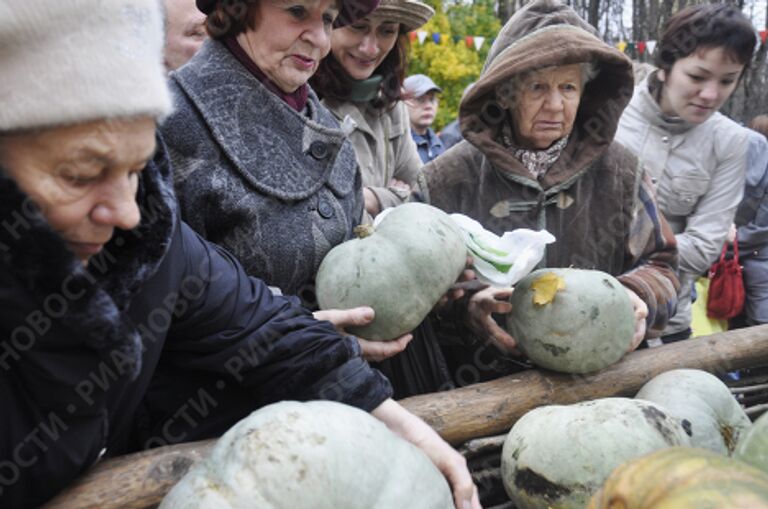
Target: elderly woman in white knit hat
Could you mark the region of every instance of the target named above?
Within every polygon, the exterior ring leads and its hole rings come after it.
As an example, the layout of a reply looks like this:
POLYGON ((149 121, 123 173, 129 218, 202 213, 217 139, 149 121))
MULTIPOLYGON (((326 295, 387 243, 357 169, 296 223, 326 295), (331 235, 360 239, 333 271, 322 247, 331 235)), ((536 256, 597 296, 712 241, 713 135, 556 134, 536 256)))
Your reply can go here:
POLYGON ((274 296, 262 281, 249 278, 231 255, 207 243, 179 220, 163 144, 155 138, 155 123, 171 109, 162 66, 162 19, 155 0, 80 0, 66 3, 37 0, 7 0, 0 5, 0 255, 0 403, 5 415, 0 433, 0 508, 34 507, 47 500, 100 458, 152 446, 217 436, 257 407, 282 399, 332 398, 370 411, 394 430, 423 448, 452 482, 457 502, 471 501, 474 487, 463 459, 425 424, 391 400, 389 383, 362 360, 358 345, 286 298, 274 296))

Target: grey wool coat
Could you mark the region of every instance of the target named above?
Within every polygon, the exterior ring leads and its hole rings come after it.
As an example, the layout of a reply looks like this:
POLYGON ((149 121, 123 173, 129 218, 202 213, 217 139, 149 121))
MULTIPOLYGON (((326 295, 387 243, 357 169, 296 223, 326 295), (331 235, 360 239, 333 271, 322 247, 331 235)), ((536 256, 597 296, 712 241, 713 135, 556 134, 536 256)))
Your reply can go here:
POLYGON ((353 227, 361 222, 363 211, 362 186, 353 148, 333 116, 310 90, 306 113, 297 112, 268 90, 219 41, 209 40, 188 64, 170 76, 170 85, 175 103, 175 110, 160 128, 168 147, 175 175, 174 179, 183 219, 206 238, 225 247, 239 259, 250 275, 259 277, 287 294, 298 295, 305 306, 314 307, 313 280, 321 260, 332 247, 351 237, 353 227))

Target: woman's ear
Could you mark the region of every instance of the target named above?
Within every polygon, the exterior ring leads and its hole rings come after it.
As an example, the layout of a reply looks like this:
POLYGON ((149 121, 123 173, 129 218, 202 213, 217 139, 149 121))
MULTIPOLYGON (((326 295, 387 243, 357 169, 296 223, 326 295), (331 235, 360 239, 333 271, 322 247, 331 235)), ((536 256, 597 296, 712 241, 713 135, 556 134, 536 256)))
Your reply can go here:
POLYGON ((665 82, 666 78, 665 70, 663 69, 659 69, 657 73, 657 77, 660 82, 665 82))

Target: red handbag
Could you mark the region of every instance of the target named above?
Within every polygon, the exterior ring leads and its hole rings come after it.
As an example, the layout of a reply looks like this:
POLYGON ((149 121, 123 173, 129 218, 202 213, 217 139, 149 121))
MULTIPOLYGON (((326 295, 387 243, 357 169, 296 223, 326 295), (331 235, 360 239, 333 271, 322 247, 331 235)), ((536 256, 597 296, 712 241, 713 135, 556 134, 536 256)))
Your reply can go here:
POLYGON ((719 261, 712 265, 709 272, 709 286, 707 304, 707 316, 716 319, 730 319, 740 314, 744 306, 745 292, 742 274, 742 268, 739 263, 738 239, 734 239, 733 247, 734 255, 732 259, 726 259, 727 244, 724 245, 719 261))

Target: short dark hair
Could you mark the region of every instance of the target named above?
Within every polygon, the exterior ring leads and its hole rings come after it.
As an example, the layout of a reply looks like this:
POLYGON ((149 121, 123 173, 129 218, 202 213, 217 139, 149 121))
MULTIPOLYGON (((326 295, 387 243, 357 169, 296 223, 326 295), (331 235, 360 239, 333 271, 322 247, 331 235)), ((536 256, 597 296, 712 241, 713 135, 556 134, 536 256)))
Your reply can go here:
POLYGON ((218 0, 212 10, 207 15, 205 24, 208 35, 213 39, 219 40, 230 37, 234 37, 250 29, 253 29, 255 25, 255 12, 258 0, 218 0))
POLYGON ((734 6, 726 4, 699 4, 683 9, 671 17, 665 25, 655 56, 655 65, 666 72, 670 71, 675 62, 692 54, 699 49, 722 47, 729 57, 747 68, 751 60, 756 43, 756 35, 754 27, 742 12, 734 6))
MULTIPOLYGON (((401 91, 408 63, 408 55, 410 40, 401 23, 396 43, 374 73, 383 76, 379 97, 370 102, 376 109, 390 109, 401 99, 401 91)), ((321 62, 316 72, 310 80, 310 84, 319 97, 343 102, 349 100, 353 80, 331 52, 321 62)))

